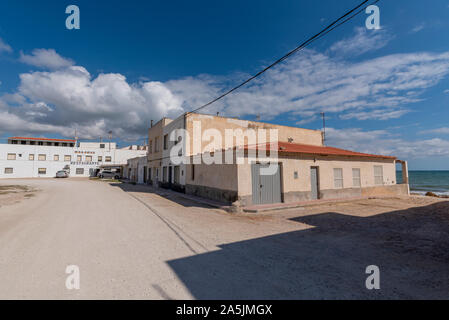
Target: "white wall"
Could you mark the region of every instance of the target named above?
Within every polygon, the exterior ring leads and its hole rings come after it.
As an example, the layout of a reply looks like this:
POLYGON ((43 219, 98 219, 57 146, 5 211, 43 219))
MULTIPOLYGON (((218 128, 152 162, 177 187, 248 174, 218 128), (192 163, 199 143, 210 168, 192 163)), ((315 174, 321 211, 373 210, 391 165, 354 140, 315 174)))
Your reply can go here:
POLYGON ((0 178, 21 178, 44 177, 54 177, 57 171, 62 170, 66 165, 70 166, 70 176, 88 177, 92 170, 98 169, 103 164, 117 165, 126 164, 128 159, 138 156, 146 155, 146 150, 133 150, 89 148, 80 148, 29 145, 0 144, 0 178), (16 154, 16 160, 7 160, 8 153, 16 154), (46 175, 40 175, 37 173, 39 168, 46 168, 46 175), (78 175, 76 174, 76 168, 83 168, 85 173, 78 175), (39 154, 46 154, 46 161, 39 161, 39 154), (5 174, 5 168, 13 168, 13 174, 5 174), (64 155, 71 155, 71 161, 64 161, 64 155), (86 162, 86 156, 92 156, 92 161, 86 162), (34 161, 28 159, 30 154, 34 154, 34 161), (54 155, 59 155, 59 161, 54 161, 54 155), (106 156, 111 156, 111 162, 106 162, 106 156), (81 162, 77 161, 77 155, 81 155, 81 162), (100 155, 102 158, 102 162, 97 161, 100 155))

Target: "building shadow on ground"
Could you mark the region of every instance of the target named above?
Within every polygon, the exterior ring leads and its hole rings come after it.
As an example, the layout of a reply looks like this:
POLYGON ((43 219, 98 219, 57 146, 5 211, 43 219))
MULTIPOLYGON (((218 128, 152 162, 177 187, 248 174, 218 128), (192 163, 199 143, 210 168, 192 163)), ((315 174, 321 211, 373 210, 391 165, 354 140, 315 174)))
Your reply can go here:
POLYGON ((169 261, 169 265, 195 298, 200 299, 449 299, 449 201, 423 207, 390 212, 369 217, 357 217, 331 212, 294 218, 293 221, 309 225, 308 229, 221 245, 220 250, 169 261), (368 276, 365 272, 368 265, 377 265, 380 269, 380 290, 368 290, 364 284, 368 276))
POLYGON ((126 192, 140 193, 147 194, 153 194, 161 196, 166 199, 174 202, 182 206, 187 207, 191 207, 206 208, 210 209, 214 207, 207 204, 203 203, 183 197, 183 195, 175 191, 167 189, 159 188, 155 188, 150 185, 137 184, 125 183, 110 183, 111 186, 117 187, 121 189, 126 192))

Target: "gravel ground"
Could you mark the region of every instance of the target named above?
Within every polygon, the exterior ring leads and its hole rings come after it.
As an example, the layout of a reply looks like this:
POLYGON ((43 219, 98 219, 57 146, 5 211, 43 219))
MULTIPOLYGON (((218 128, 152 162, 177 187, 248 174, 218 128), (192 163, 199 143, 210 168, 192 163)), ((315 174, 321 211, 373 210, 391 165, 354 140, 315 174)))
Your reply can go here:
POLYGON ((309 206, 305 208, 253 214, 232 215, 185 199, 169 192, 155 193, 149 187, 80 179, 0 180, 0 186, 15 185, 27 186, 35 196, 5 202, 6 193, 0 195, 0 298, 81 299, 374 299, 449 299, 449 202, 438 199, 418 197, 361 200, 309 206), (65 285, 67 264, 80 267, 80 290, 68 290, 65 285), (380 290, 366 290, 367 265, 377 265, 380 269, 380 290))

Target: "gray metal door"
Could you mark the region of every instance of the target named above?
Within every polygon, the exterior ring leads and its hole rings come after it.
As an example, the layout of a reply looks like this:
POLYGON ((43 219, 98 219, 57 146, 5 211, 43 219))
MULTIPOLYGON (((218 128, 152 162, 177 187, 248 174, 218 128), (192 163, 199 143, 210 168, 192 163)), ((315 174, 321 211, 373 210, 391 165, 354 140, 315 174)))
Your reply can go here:
POLYGON ((318 168, 316 167, 311 167, 311 196, 312 200, 315 200, 319 198, 318 195, 318 168))
POLYGON ((281 181, 280 170, 279 165, 276 171, 273 175, 261 175, 260 170, 262 168, 267 168, 270 164, 252 164, 251 171, 252 169, 252 192, 253 204, 258 204, 281 203, 281 181))

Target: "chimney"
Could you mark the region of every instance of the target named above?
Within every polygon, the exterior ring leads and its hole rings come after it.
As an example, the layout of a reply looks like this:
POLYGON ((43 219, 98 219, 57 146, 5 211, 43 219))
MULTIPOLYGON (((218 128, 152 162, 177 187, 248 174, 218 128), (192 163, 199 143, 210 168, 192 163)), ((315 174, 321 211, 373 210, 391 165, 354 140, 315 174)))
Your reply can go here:
POLYGON ((151 127, 152 129, 153 125, 153 120, 151 120, 150 128, 151 127))

